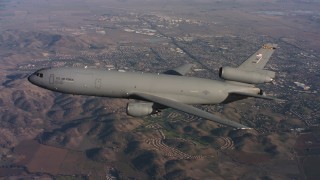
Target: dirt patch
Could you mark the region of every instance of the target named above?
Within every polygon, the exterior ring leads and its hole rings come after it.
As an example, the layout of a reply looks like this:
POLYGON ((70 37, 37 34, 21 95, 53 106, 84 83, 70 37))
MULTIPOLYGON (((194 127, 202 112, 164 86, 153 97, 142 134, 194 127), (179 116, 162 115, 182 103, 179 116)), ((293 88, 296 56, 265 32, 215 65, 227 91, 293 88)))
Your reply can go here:
POLYGON ((302 134, 298 137, 295 145, 295 149, 299 156, 314 155, 320 155, 320 143, 316 137, 315 137, 313 133, 310 133, 306 134, 302 134))
POLYGON ((320 175, 319 167, 318 167, 320 163, 320 156, 309 156, 311 157, 306 157, 303 161, 303 168, 305 173, 307 177, 307 179, 319 179, 320 175))
POLYGON ((20 165, 24 165, 29 163, 33 158, 38 149, 39 149, 40 145, 39 143, 33 140, 26 140, 28 141, 23 141, 18 145, 15 147, 14 151, 19 157, 17 164, 20 165))
POLYGON ((39 149, 38 149, 30 163, 27 164, 27 167, 30 172, 45 172, 53 174, 57 174, 59 171, 60 167, 63 162, 68 151, 64 149, 57 148, 43 145, 40 145, 39 149))
POLYGON ((255 153, 248 153, 242 152, 230 151, 230 153, 228 153, 228 157, 229 156, 235 161, 242 163, 251 164, 255 164, 264 163, 272 159, 272 157, 271 156, 267 154, 255 153))

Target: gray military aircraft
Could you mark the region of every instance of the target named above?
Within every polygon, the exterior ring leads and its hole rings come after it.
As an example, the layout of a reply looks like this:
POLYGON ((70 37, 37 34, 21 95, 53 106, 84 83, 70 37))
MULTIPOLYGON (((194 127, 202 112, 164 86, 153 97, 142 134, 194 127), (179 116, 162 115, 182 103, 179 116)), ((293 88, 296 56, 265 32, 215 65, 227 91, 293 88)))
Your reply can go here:
POLYGON ((37 71, 28 77, 28 80, 35 85, 54 91, 71 94, 119 98, 124 98, 140 100, 144 102, 131 102, 127 104, 127 114, 133 116, 145 116, 157 113, 161 110, 167 108, 172 108, 178 110, 228 126, 240 129, 251 129, 241 124, 212 114, 192 106, 197 104, 204 105, 223 103, 228 103, 250 97, 272 100, 277 100, 273 97, 266 96, 261 89, 254 86, 254 84, 271 82, 275 76, 275 72, 269 71, 263 69, 277 46, 276 44, 266 44, 237 68, 227 67, 221 67, 219 71, 219 75, 224 81, 219 81, 207 79, 183 76, 191 69, 192 64, 187 64, 159 74, 138 72, 121 72, 113 70, 101 70, 86 68, 45 68, 37 71))

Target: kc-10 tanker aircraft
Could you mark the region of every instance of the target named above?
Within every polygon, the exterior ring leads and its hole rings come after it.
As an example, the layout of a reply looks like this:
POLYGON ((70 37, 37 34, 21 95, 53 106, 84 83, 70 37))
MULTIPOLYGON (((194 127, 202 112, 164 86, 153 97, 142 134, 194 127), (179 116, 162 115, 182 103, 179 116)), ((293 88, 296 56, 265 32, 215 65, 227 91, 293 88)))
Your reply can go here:
POLYGON ((221 67, 219 71, 219 75, 224 81, 219 81, 201 78, 183 76, 191 69, 192 64, 187 64, 161 73, 123 72, 112 70, 101 70, 86 68, 45 68, 37 71, 27 78, 33 84, 46 89, 59 92, 77 95, 84 95, 142 100, 142 102, 131 102, 127 104, 127 114, 136 117, 149 115, 157 113, 166 108, 172 108, 178 110, 231 127, 238 129, 251 129, 251 128, 239 123, 212 114, 192 106, 197 104, 202 105, 206 105, 222 103, 228 103, 250 97, 272 100, 278 100, 273 97, 266 96, 261 89, 254 86, 254 84, 265 83, 271 82, 275 77, 275 72, 263 69, 278 45, 269 43, 264 45, 254 54, 250 57, 237 68, 227 67, 221 67))

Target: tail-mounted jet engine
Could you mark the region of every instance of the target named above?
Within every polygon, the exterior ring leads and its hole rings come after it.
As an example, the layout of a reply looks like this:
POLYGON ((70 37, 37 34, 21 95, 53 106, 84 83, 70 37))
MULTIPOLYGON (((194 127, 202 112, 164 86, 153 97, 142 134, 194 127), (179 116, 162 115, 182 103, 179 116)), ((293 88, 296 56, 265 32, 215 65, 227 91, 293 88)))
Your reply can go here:
POLYGON ((127 106, 126 110, 128 115, 136 117, 146 116, 152 114, 154 114, 158 112, 155 108, 154 110, 154 103, 144 102, 138 103, 128 103, 127 106))
POLYGON ((254 71, 239 69, 240 68, 222 67, 219 70, 219 77, 225 80, 240 82, 244 83, 255 84, 271 82, 275 77, 275 72, 266 70, 252 70, 254 71))

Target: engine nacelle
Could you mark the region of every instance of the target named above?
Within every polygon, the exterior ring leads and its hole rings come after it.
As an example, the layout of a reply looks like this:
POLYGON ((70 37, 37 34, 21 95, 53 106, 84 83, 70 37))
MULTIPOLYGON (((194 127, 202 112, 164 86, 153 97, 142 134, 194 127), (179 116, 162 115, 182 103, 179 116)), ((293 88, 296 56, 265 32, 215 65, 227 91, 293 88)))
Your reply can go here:
POLYGON ((256 70, 252 71, 244 70, 237 68, 225 67, 221 67, 219 71, 219 77, 223 79, 233 81, 247 83, 254 84, 271 82, 275 76, 275 72, 266 70, 256 70))
POLYGON ((147 103, 129 103, 127 104, 127 108, 126 110, 128 115, 136 117, 146 116, 154 113, 154 111, 153 107, 154 103, 150 103, 146 102, 147 103))

